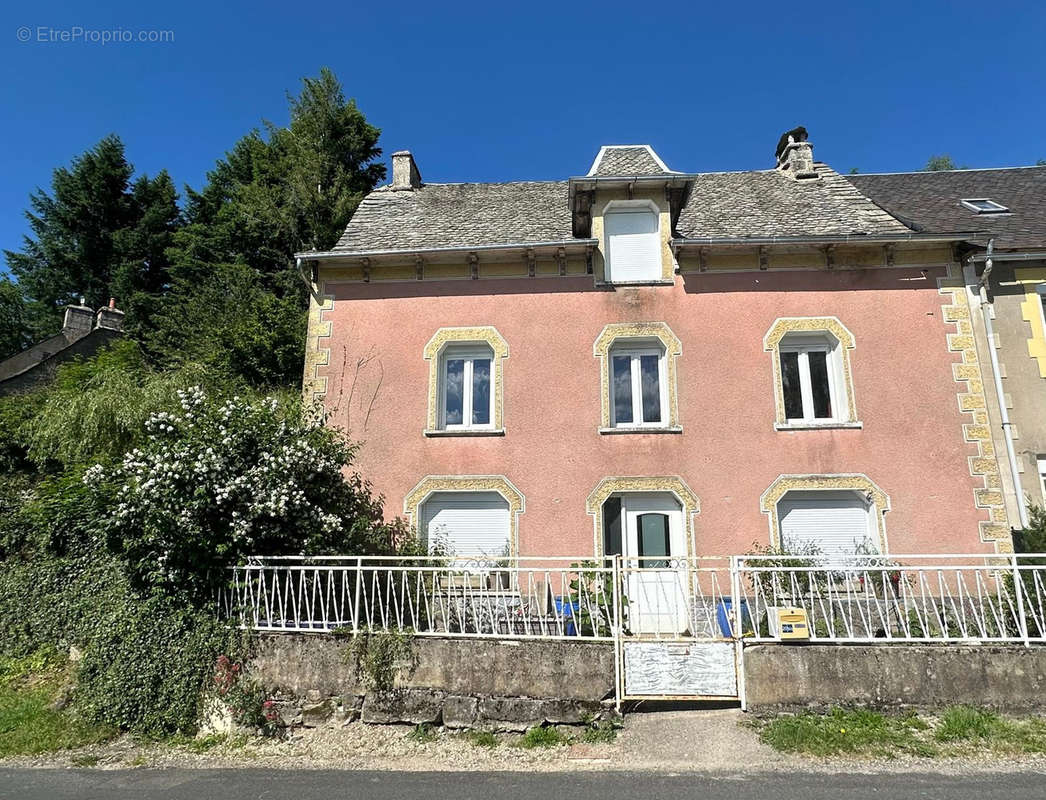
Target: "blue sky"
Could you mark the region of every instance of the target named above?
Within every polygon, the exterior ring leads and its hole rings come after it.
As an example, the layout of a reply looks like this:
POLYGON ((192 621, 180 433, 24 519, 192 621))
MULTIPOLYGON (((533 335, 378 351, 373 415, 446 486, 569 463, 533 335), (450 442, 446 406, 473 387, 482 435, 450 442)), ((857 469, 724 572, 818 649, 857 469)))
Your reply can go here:
POLYGON ((1025 165, 1046 157, 1046 9, 1037 2, 872 2, 552 3, 269 2, 63 2, 5 3, 0 13, 0 103, 4 145, 0 161, 0 248, 19 249, 29 191, 49 184, 51 171, 111 132, 119 133, 137 170, 152 173, 167 167, 178 185, 199 186, 215 159, 263 118, 282 124, 287 118, 286 91, 297 91, 301 77, 330 65, 373 124, 382 128, 384 153, 409 147, 428 181, 552 179, 585 172, 601 143, 650 142, 672 168, 691 171, 768 168, 779 133, 800 123, 809 129, 816 157, 845 172, 917 170, 931 154, 949 152, 957 162, 979 167, 1025 165), (74 29, 170 30, 175 41, 156 44, 38 41, 74 29), (21 27, 29 29, 30 42, 18 41, 21 27))

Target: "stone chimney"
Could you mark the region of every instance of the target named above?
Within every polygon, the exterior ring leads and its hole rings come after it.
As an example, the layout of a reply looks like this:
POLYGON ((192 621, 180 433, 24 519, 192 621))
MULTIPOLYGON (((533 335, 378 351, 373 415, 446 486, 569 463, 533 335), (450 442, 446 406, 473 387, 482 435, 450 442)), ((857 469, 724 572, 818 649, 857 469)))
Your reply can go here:
POLYGON ((117 309, 115 298, 110 298, 108 306, 100 308, 97 312, 96 319, 96 327, 121 332, 125 313, 117 309))
POLYGON ((776 152, 776 165, 778 170, 797 180, 810 180, 818 177, 814 165, 812 153, 812 146, 808 141, 808 134, 804 126, 799 126, 783 134, 779 141, 776 152))
POLYGON ((90 333, 93 327, 93 314, 92 309, 86 306, 84 298, 80 298, 80 305, 68 305, 65 310, 62 334, 69 340, 78 339, 90 333))
POLYGON ((421 176, 411 153, 405 149, 392 154, 393 173, 392 190, 413 190, 421 187, 421 176))

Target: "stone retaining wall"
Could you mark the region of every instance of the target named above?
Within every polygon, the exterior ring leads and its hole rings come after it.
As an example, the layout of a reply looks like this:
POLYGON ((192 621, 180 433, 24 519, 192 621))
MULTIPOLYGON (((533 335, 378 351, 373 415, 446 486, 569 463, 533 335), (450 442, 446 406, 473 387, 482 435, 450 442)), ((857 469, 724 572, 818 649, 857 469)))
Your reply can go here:
POLYGON ((1046 711, 1046 648, 949 645, 931 646, 909 645, 860 646, 806 645, 759 645, 746 648, 743 657, 748 708, 754 711, 780 709, 819 708, 835 705, 854 705, 880 708, 917 707, 931 708, 959 704, 993 707, 1010 711, 1046 711))
POLYGON ((577 724, 604 712, 603 701, 614 696, 614 651, 609 643, 530 640, 522 642, 469 639, 416 639, 411 643, 415 662, 399 669, 393 691, 368 692, 357 677, 356 666, 349 653, 349 640, 326 635, 262 634, 250 665, 251 675, 275 694, 280 711, 286 723, 310 726, 358 719, 371 723, 442 724, 448 727, 519 731, 543 724, 577 724))

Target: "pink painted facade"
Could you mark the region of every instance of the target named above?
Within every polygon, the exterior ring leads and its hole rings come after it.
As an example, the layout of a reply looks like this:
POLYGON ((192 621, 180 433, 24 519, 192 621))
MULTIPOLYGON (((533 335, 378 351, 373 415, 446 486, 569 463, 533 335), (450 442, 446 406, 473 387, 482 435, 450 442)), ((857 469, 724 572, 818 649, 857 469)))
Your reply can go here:
POLYGON ((403 515, 405 496, 426 476, 505 476, 526 498, 518 520, 519 555, 582 555, 595 551, 594 517, 586 511, 586 500, 603 478, 622 476, 678 476, 698 498, 701 510, 692 517, 696 555, 736 554, 771 541, 770 516, 761 509, 760 496, 782 475, 864 474, 889 496, 884 528, 891 553, 989 551, 978 530, 990 512, 976 506, 974 492, 986 488, 982 478, 971 477, 970 458, 979 454, 966 438, 954 366, 960 359, 947 338, 956 330, 943 316, 938 280, 945 277, 946 265, 828 270, 812 262, 807 269, 687 272, 669 284, 631 287, 598 286, 592 275, 368 282, 319 273, 319 288, 334 301, 321 318, 332 325, 319 344, 329 351, 329 364, 317 367, 316 377, 327 378, 325 398, 333 422, 362 444, 356 466, 385 498, 387 516, 403 515), (856 340, 849 354, 859 428, 775 431, 774 355, 764 349, 764 336, 778 318, 836 316, 856 340), (665 322, 683 344, 676 364, 680 433, 601 434, 601 364, 592 347, 606 324, 665 322), (431 371, 423 349, 440 328, 494 326, 507 343, 511 354, 504 362, 504 436, 426 436, 431 371))

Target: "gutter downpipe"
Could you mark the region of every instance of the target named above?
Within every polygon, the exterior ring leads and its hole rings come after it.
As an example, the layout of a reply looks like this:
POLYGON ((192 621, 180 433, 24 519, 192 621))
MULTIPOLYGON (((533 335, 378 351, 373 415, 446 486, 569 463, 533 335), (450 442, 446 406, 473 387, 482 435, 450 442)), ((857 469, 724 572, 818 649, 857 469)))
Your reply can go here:
POLYGON ((1017 460, 1013 443, 1010 420, 1005 400, 995 342, 990 304, 987 295, 987 287, 993 267, 993 249, 994 239, 989 239, 985 256, 985 269, 979 282, 979 292, 981 311, 985 326, 990 360, 993 373, 995 389, 1000 409, 1001 426, 1003 430, 1009 466, 1013 480, 1021 527, 1025 530, 1030 524, 1023 489, 1020 482, 1017 460))

